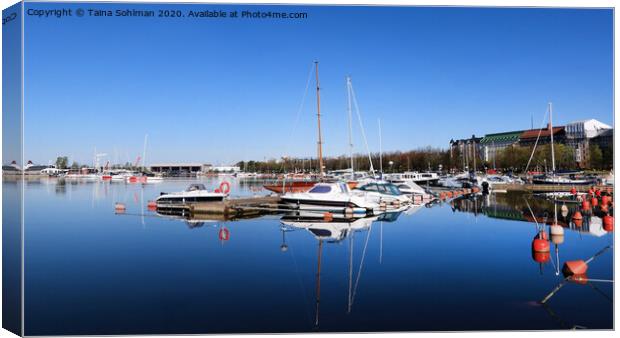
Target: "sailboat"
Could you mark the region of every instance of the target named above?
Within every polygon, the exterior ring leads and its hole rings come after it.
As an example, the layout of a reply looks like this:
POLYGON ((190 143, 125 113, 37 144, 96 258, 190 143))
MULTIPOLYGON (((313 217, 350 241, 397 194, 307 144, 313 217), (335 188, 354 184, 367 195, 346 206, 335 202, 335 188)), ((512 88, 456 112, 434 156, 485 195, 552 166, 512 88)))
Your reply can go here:
MULTIPOLYGON (((272 184, 262 185, 265 189, 281 194, 288 192, 295 193, 305 192, 311 189, 319 181, 315 179, 297 179, 287 180, 286 176, 282 181, 272 184)), ((319 172, 319 179, 324 177, 324 168, 322 152, 322 142, 321 123, 320 116, 321 118, 320 104, 320 87, 319 76, 318 61, 315 61, 316 94, 317 96, 317 111, 318 133, 317 149, 319 172)))
MULTIPOLYGON (((555 163, 554 143, 553 136, 554 136, 552 120, 552 104, 550 101, 548 105, 549 117, 549 125, 551 150, 552 164, 552 172, 544 175, 534 177, 532 180, 532 184, 541 184, 564 185, 586 185, 595 184, 597 180, 589 179, 581 179, 573 178, 557 175, 555 163)), ((535 144, 533 151, 534 152, 536 148, 535 144)))

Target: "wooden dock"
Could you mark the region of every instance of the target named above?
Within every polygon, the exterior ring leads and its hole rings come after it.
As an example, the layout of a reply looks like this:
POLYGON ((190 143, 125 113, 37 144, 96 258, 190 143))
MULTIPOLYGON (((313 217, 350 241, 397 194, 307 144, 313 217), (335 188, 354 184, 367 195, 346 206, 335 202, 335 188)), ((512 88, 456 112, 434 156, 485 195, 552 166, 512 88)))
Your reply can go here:
POLYGON ((259 216, 266 213, 271 209, 277 209, 281 197, 275 196, 262 196, 258 197, 251 197, 245 198, 229 199, 219 202, 200 202, 188 203, 176 206, 174 208, 183 209, 194 215, 216 215, 223 216, 224 219, 248 217, 255 216, 259 216))

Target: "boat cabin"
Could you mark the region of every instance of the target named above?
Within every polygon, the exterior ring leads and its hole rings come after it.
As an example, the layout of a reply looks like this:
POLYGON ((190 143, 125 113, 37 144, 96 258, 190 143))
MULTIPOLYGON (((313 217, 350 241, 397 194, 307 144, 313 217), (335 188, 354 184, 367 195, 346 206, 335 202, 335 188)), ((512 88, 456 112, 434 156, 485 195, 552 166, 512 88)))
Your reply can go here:
POLYGON ((397 196, 402 194, 398 187, 391 183, 383 183, 373 182, 365 185, 356 189, 369 192, 378 192, 382 194, 397 196))

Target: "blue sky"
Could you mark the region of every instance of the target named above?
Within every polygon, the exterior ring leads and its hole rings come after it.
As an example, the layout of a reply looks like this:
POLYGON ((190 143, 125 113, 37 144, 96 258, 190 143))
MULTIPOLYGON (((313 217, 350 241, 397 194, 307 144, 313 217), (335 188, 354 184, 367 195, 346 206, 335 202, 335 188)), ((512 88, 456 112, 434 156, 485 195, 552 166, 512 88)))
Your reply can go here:
MULTIPOLYGON (((144 135, 149 134, 147 162, 196 161, 219 164, 252 159, 259 160, 284 156, 314 156, 316 152, 316 99, 313 80, 298 124, 294 126, 312 61, 319 60, 325 156, 333 156, 348 153, 345 75, 351 75, 372 151, 379 150, 377 118, 381 118, 384 150, 407 150, 425 146, 446 147, 450 139, 530 127, 532 113, 535 127, 540 125, 548 100, 554 103, 554 122, 558 124, 591 117, 612 125, 613 91, 612 10, 377 7, 297 7, 183 5, 174 9, 206 9, 308 12, 307 20, 82 17, 44 18, 26 16, 25 47, 25 157, 44 164, 62 154, 80 162, 91 162, 94 148, 124 162, 142 154, 144 135)), ((172 8, 168 5, 64 4, 27 3, 27 8, 88 8, 125 9, 172 8)), ((365 149, 356 125, 354 142, 357 153, 365 149)))

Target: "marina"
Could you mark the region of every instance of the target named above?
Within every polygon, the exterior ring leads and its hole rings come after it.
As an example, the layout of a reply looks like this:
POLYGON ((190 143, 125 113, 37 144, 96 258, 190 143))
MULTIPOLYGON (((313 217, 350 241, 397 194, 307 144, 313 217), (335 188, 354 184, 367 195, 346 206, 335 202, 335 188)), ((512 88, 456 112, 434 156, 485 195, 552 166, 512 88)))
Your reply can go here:
MULTIPOLYGON (((595 280, 612 280, 612 247, 588 264, 587 285, 556 272, 568 261, 585 260, 613 242, 613 222, 609 224, 601 210, 602 197, 591 211, 584 211, 581 204, 557 204, 557 213, 562 239, 552 230, 554 203, 524 192, 482 194, 481 189, 436 189, 437 199, 361 218, 283 208, 279 197, 262 188, 263 181, 223 177, 195 179, 164 179, 160 184, 138 184, 63 180, 56 178, 41 178, 24 182, 26 205, 45 211, 27 216, 32 223, 26 230, 26 254, 43 252, 27 262, 26 271, 33 296, 28 302, 27 311, 32 318, 31 334, 54 334, 52 322, 69 316, 75 320, 71 333, 96 332, 107 335, 115 331, 94 329, 105 320, 107 327, 123 327, 138 333, 152 328, 154 322, 167 322, 161 332, 216 332, 239 331, 236 322, 243 321, 248 332, 349 331, 355 328, 371 331, 392 328, 403 330, 446 330, 515 328, 536 329, 604 328, 611 324, 612 286, 595 280), (182 191, 197 183, 215 191, 224 181, 230 184, 229 197, 221 202, 189 203, 185 212, 164 213, 149 202, 163 192, 182 191), (542 230, 549 236, 549 251, 534 252, 532 238, 542 230), (85 273, 71 268, 83 259, 91 262, 85 273), (155 295, 164 306, 155 306, 145 299, 155 295), (413 317, 406 315, 412 307, 425 309, 413 317), (544 303, 540 302, 561 283, 565 284, 544 303), (107 242, 115 241, 114 253, 104 249, 107 242), (84 292, 96 287, 100 292, 84 298, 84 292), (71 247, 74 254, 67 259, 63 247, 71 247), (269 315, 257 310, 270 303, 269 315), (86 304, 93 302, 100 304, 96 312, 86 304), (494 279, 480 277, 499 270, 494 279), (126 207, 120 212, 114 206, 120 202, 126 207), (55 274, 49 275, 47 266, 54 266, 55 274), (132 300, 137 291, 141 301, 132 300), (508 311, 514 316, 497 316, 508 311), (581 211, 581 220, 573 217, 581 211), (114 284, 105 276, 114 276, 114 284), (72 280, 70 286, 60 280, 72 280), (440 293, 451 297, 433 297, 440 293), (275 320, 286 315, 287 321, 275 320)), ((4 180, 4 190, 17 189, 20 183, 4 180)), ((611 212, 610 199, 604 194, 607 212, 611 212)))

